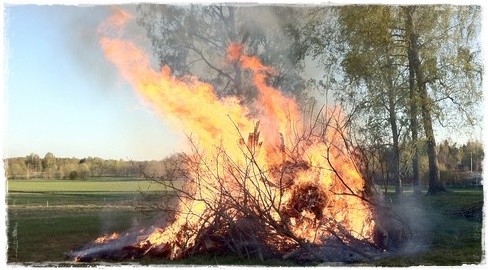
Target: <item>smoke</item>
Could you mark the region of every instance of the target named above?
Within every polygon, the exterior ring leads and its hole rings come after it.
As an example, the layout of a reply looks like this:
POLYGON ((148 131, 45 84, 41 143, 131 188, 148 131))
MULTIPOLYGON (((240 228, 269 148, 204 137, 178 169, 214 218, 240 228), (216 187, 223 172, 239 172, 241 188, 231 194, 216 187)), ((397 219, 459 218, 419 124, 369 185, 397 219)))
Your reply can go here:
MULTIPOLYGON (((112 89, 116 89, 121 80, 115 68, 105 58, 99 42, 100 40, 100 25, 113 11, 114 7, 106 6, 73 6, 69 7, 63 7, 69 15, 68 23, 61 25, 65 36, 64 40, 67 48, 71 53, 70 56, 80 70, 80 72, 85 78, 98 86, 97 88, 103 89, 108 92, 112 89)), ((136 40, 144 43, 144 35, 142 30, 137 28, 135 22, 124 29, 124 34, 131 37, 132 40, 136 40)), ((123 9, 134 13, 135 5, 124 5, 123 9)))
POLYGON ((219 96, 233 95, 243 99, 248 105, 256 98, 257 92, 249 82, 251 76, 248 72, 238 69, 226 60, 226 48, 231 43, 242 43, 245 47, 245 53, 258 56, 267 65, 272 66, 278 71, 276 75, 268 79, 271 85, 296 97, 308 92, 302 73, 304 64, 297 56, 297 36, 290 35, 290 26, 298 27, 304 22, 300 21, 302 13, 306 12, 306 8, 294 6, 234 5, 215 5, 211 6, 199 5, 187 5, 183 6, 169 5, 141 4, 137 10, 138 24, 144 29, 152 45, 152 51, 161 66, 168 65, 176 76, 187 75, 194 75, 204 81, 214 85, 219 96))
POLYGON ((257 55, 262 59, 264 63, 275 67, 278 71, 275 81, 280 90, 298 98, 303 94, 310 91, 306 88, 304 72, 305 62, 299 60, 300 49, 298 47, 299 37, 292 35, 291 27, 300 28, 304 22, 301 21, 308 9, 306 7, 292 6, 273 6, 255 5, 257 6, 244 7, 239 9, 241 18, 237 19, 241 22, 240 30, 244 35, 249 33, 254 39, 249 38, 247 44, 251 48, 251 53, 257 55))
POLYGON ((91 261, 100 258, 122 259, 128 256, 129 250, 125 249, 124 248, 129 246, 137 240, 142 235, 148 234, 150 230, 142 230, 138 231, 133 229, 127 231, 121 236, 115 240, 99 245, 92 243, 86 245, 78 249, 66 253, 66 256, 76 261, 91 261))
POLYGON ((98 7, 70 7, 71 17, 67 24, 62 26, 65 34, 65 44, 67 48, 71 53, 70 56, 80 70, 80 74, 83 74, 86 79, 100 85, 102 89, 108 90, 113 88, 117 80, 116 73, 112 67, 107 62, 104 58, 102 52, 99 47, 97 33, 97 29, 100 19, 106 17, 106 9, 98 7))
POLYGON ((411 234, 411 236, 409 240, 401 246, 401 248, 393 253, 398 253, 398 255, 411 255, 425 251, 429 249, 432 240, 431 237, 433 223, 430 221, 436 218, 434 215, 441 213, 428 213, 425 209, 418 197, 412 194, 398 197, 398 202, 392 205, 392 210, 399 215, 408 224, 411 234))

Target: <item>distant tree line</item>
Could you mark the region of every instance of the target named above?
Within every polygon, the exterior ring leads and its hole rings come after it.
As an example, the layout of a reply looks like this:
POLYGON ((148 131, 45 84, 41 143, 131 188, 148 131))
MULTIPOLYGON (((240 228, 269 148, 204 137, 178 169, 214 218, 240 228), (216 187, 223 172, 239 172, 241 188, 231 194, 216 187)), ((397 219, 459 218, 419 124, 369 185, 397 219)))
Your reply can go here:
POLYGON ((57 157, 52 153, 48 152, 42 159, 38 154, 33 153, 25 157, 18 157, 8 158, 4 160, 6 179, 30 179, 34 178, 53 179, 69 179, 73 180, 80 179, 87 179, 93 177, 126 177, 141 178, 147 176, 159 176, 164 175, 170 164, 174 164, 179 154, 172 155, 162 160, 142 161, 103 159, 98 157, 72 158, 57 157))
MULTIPOLYGON (((7 179, 30 179, 34 178, 53 179, 87 179, 93 177, 126 177, 160 179, 168 175, 175 175, 171 172, 177 166, 184 166, 180 161, 181 154, 174 154, 162 160, 140 161, 105 159, 96 157, 78 158, 60 158, 49 152, 42 158, 36 154, 31 154, 25 157, 8 158, 4 160, 6 176, 7 179)), ((466 186, 472 184, 473 172, 481 173, 484 154, 482 142, 478 141, 470 141, 461 145, 444 140, 436 148, 441 176, 447 186, 466 186)), ((391 161, 394 154, 390 145, 386 144, 360 149, 368 156, 368 160, 363 160, 361 165, 363 175, 368 178, 373 179, 376 184, 387 188, 395 183, 393 179, 393 170, 391 161)), ((408 146, 402 146, 401 156, 400 173, 406 185, 412 185, 412 170, 408 161, 412 153, 408 146)), ((424 151, 420 153, 420 173, 423 179, 427 179, 429 171, 427 153, 424 151)), ((424 181, 423 185, 428 184, 424 181)), ((421 145, 420 149, 424 149, 421 145)))

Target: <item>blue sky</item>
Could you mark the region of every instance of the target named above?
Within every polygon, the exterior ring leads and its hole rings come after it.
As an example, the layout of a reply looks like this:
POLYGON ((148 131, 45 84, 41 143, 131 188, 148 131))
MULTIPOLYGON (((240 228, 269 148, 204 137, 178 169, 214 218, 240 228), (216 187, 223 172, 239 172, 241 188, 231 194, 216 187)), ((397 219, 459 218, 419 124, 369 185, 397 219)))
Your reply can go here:
POLYGON ((45 153, 51 152, 60 157, 80 157, 95 156, 107 158, 142 160, 159 159, 178 150, 179 136, 146 107, 117 73, 114 67, 105 60, 97 42, 96 32, 98 24, 108 16, 109 8, 102 6, 96 7, 12 5, 5 7, 4 44, 4 59, 6 63, 6 78, 3 104, 5 116, 3 153, 5 157, 25 156, 31 153, 36 153, 43 157, 45 153))

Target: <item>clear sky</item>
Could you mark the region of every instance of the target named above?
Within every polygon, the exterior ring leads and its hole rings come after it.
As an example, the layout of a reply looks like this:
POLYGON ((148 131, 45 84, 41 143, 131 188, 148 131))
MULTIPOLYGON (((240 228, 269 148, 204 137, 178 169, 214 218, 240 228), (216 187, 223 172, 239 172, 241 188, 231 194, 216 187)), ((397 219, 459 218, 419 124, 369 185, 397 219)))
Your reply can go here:
POLYGON ((3 105, 4 109, 4 157, 26 156, 31 153, 37 153, 42 157, 49 151, 60 157, 80 157, 95 156, 106 158, 143 160, 160 159, 178 150, 179 136, 146 107, 118 74, 114 67, 106 61, 98 44, 96 33, 98 24, 108 16, 110 11, 108 7, 6 5, 5 10, 4 40, 5 82, 3 105))

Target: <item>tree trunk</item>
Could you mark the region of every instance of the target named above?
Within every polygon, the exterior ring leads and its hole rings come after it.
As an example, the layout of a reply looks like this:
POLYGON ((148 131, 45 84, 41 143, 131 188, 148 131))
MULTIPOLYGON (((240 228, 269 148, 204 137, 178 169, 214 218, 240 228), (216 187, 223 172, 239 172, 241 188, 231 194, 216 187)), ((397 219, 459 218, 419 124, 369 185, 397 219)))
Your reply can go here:
MULTIPOLYGON (((440 173, 439 175, 437 156, 435 148, 436 144, 433 130, 432 125, 432 119, 430 113, 430 107, 428 103, 427 105, 427 100, 423 100, 421 106, 423 121, 424 130, 426 135, 427 145, 427 152, 429 163, 429 183, 428 194, 433 195, 441 191, 444 191, 444 187, 440 180, 440 173)), ((422 99, 427 98, 427 93, 425 84, 424 83, 421 90, 420 88, 420 94, 422 99)))
POLYGON ((399 171, 399 149, 398 130, 396 120, 396 116, 393 111, 393 115, 390 111, 390 125, 392 130, 393 142, 393 157, 391 169, 391 172, 393 176, 393 181, 395 184, 395 192, 398 196, 399 195, 403 193, 403 190, 402 183, 399 171))
MULTIPOLYGON (((426 83, 424 79, 424 75, 420 65, 420 60, 417 36, 416 36, 414 28, 409 34, 410 47, 412 52, 413 66, 417 80, 417 85, 420 101, 420 106, 422 117, 424 130, 427 142, 427 152, 429 163, 429 185, 428 194, 433 195, 444 190, 443 184, 441 183, 439 174, 437 157, 435 147, 436 146, 433 128, 432 126, 431 105, 430 97, 428 96, 426 83)), ((413 11, 413 7, 410 7, 410 16, 413 11)))
POLYGON ((399 134, 397 122, 396 107, 396 99, 397 95, 395 92, 395 88, 393 80, 394 76, 392 71, 394 70, 390 47, 389 44, 386 48, 386 54, 388 58, 387 63, 387 74, 386 80, 387 84, 388 112, 388 117, 391 130, 392 134, 392 154, 393 154, 390 167, 391 169, 389 173, 391 173, 393 182, 395 185, 395 194, 399 195, 403 193, 403 189, 400 174, 400 163, 399 156, 400 158, 399 141, 399 134))
MULTIPOLYGON (((234 81, 234 94, 239 97, 241 97, 245 100, 247 100, 247 94, 244 90, 242 86, 242 71, 240 66, 238 62, 234 62, 232 66, 234 73, 233 79, 234 81)), ((235 11, 234 7, 230 6, 226 8, 228 8, 229 14, 228 22, 229 28, 229 33, 228 33, 230 41, 234 43, 238 43, 239 42, 237 33, 236 24, 235 11)))
POLYGON ((399 171, 399 138, 397 122, 397 118, 395 110, 395 96, 393 92, 394 90, 392 83, 390 82, 390 86, 388 90, 388 107, 390 127, 391 127, 393 143, 392 148, 393 160, 392 158, 391 172, 393 177, 393 181, 395 184, 395 192, 397 196, 403 193, 402 184, 399 171))
MULTIPOLYGON (((407 54, 408 56, 409 78, 409 82, 410 116, 410 120, 411 138, 413 150, 412 161, 412 178, 414 193, 417 194, 421 194, 421 189, 419 171, 418 136, 418 124, 417 117, 418 111, 415 85, 415 81, 414 58, 411 46, 408 46, 407 54)), ((412 35, 413 24, 412 17, 410 12, 413 7, 406 7, 406 27, 407 35, 412 35)))

